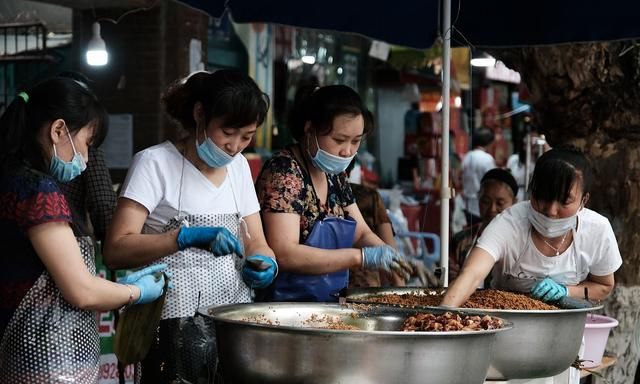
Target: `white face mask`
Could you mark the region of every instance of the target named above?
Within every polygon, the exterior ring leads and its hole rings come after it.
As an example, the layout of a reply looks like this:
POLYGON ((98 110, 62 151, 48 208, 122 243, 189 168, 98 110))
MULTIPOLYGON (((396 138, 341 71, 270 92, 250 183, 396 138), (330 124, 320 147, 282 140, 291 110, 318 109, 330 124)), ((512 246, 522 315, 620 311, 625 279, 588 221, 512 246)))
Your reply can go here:
POLYGON ((577 222, 577 213, 571 216, 564 218, 555 219, 548 217, 541 213, 535 210, 531 204, 529 204, 528 219, 532 226, 543 236, 549 238, 555 238, 563 235, 570 230, 576 228, 577 222))

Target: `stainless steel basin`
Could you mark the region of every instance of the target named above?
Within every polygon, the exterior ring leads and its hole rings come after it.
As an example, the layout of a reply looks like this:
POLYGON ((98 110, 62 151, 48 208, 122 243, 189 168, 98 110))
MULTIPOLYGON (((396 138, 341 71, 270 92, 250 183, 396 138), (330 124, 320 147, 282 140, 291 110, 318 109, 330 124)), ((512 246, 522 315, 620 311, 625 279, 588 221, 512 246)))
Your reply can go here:
MULTIPOLYGON (((587 313, 603 307, 594 305, 589 308, 549 310, 509 310, 487 309, 460 309, 467 312, 479 312, 502 318, 513 323, 514 331, 496 334, 496 343, 492 361, 487 374, 487 380, 496 380, 527 379, 555 376, 570 367, 577 357, 581 343, 587 313)), ((443 290, 427 290, 420 288, 362 288, 348 291, 346 296, 347 302, 358 303, 370 303, 370 297, 388 294, 434 294, 443 290)), ((421 307, 430 310, 438 307, 421 307)))
MULTIPOLYGON (((512 325, 506 320, 502 329, 496 330, 441 332, 400 332, 404 318, 425 310, 398 308, 390 306, 366 306, 314 303, 252 303, 205 307, 198 309, 199 315, 210 316, 215 321, 219 356, 219 367, 225 379, 235 383, 338 383, 353 384, 376 383, 462 383, 466 384, 483 383, 491 360, 496 335, 508 332, 512 325), (311 319, 316 319, 315 325, 321 325, 326 316, 361 330, 341 330, 310 328, 311 319)), ((443 313, 443 309, 433 309, 428 312, 443 313)))

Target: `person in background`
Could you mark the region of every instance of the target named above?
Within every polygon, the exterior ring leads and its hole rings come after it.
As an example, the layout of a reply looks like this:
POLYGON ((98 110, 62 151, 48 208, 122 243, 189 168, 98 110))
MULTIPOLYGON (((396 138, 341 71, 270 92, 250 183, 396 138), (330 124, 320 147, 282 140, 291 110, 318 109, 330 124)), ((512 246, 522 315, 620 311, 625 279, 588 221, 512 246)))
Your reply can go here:
MULTIPOLYGON (((106 231, 111 222, 116 202, 116 196, 110 174, 104 158, 104 153, 99 147, 89 146, 87 168, 81 175, 68 182, 59 184, 74 215, 72 227, 76 236, 93 236, 95 240, 104 243, 106 231)), ((77 81, 89 89, 90 80, 81 73, 75 72, 62 72, 60 76, 69 78, 77 81)))
POLYGON ((404 131, 405 135, 409 134, 410 135, 414 135, 418 133, 418 127, 420 123, 420 119, 421 115, 420 106, 419 102, 412 102, 409 109, 405 112, 404 117, 404 131))
POLYGON ((399 252, 387 244, 368 227, 358 207, 346 177, 345 170, 355 156, 364 136, 372 130, 371 121, 365 117, 367 113, 359 95, 352 89, 343 85, 331 85, 318 88, 308 87, 305 92, 299 92, 290 126, 296 143, 277 153, 265 163, 256 184, 267 240, 277 255, 281 268, 272 290, 272 301, 337 301, 337 294, 348 285, 348 272, 350 268, 363 268, 379 271, 396 272, 406 279, 413 269, 399 252))
MULTIPOLYGON (((522 145, 518 152, 510 156, 507 161, 506 167, 512 174, 518 184, 518 201, 523 201, 527 200, 526 195, 527 188, 525 164, 528 141, 529 136, 525 135, 523 139, 522 145)), ((550 149, 550 148, 543 135, 539 135, 534 130, 528 134, 531 135, 530 162, 529 160, 529 174, 532 175, 535 167, 535 161, 543 153, 550 149)))
MULTIPOLYGON (((360 211, 367 226, 388 245, 397 249, 392 225, 381 197, 375 188, 368 187, 357 183, 350 182, 349 184, 353 192, 356 203, 360 211)), ((379 287, 390 283, 395 286, 404 286, 405 282, 402 277, 394 274, 361 268, 352 267, 349 271, 349 288, 370 287, 379 287)), ((356 161, 354 158, 345 171, 350 177, 356 161)))
POLYGON ((73 212, 77 212, 72 226, 75 234, 93 235, 96 241, 104 242, 106 231, 111 222, 116 202, 116 195, 104 157, 104 152, 99 148, 89 146, 87 168, 79 177, 67 183, 60 183, 61 188, 73 212))
POLYGON ((466 209, 467 225, 472 225, 481 221, 478 200, 478 193, 480 189, 480 182, 483 175, 488 171, 496 167, 494 159, 487 151, 488 146, 493 142, 494 136, 491 130, 487 128, 480 128, 473 133, 472 140, 473 150, 467 153, 462 160, 462 176, 463 192, 466 209))
POLYGON ((518 186, 514 178, 509 171, 499 168, 494 168, 486 173, 482 176, 479 197, 479 208, 482 221, 475 224, 455 234, 452 239, 451 244, 450 269, 450 278, 452 282, 458 275, 464 263, 479 237, 494 217, 517 202, 518 186))
POLYGON ((46 80, 23 92, 9 105, 0 120, 0 238, 3 248, 0 257, 0 377, 3 383, 26 383, 63 382, 92 383, 97 381, 100 352, 99 338, 95 311, 103 311, 153 301, 163 293, 164 276, 154 277, 167 266, 159 265, 133 273, 126 278, 127 284, 114 283, 96 276, 92 242, 86 237, 75 237, 71 227, 74 217, 59 184, 78 178, 86 167, 89 146, 100 144, 106 134, 106 112, 92 92, 83 84, 68 78, 57 77, 46 80))
POLYGON ((216 359, 215 326, 212 320, 194 315, 197 308, 202 306, 252 302, 253 289, 267 287, 279 271, 273 252, 268 246, 263 232, 258 203, 248 162, 241 153, 250 143, 266 116, 269 106, 269 98, 248 75, 234 70, 219 70, 212 73, 200 72, 172 85, 162 98, 166 111, 188 134, 176 143, 167 141, 137 153, 125 179, 104 249, 104 262, 112 268, 127 268, 162 262, 167 263, 173 282, 181 288, 167 293, 155 342, 142 364, 142 383, 165 383, 170 382, 193 383, 206 382, 215 375, 216 359))

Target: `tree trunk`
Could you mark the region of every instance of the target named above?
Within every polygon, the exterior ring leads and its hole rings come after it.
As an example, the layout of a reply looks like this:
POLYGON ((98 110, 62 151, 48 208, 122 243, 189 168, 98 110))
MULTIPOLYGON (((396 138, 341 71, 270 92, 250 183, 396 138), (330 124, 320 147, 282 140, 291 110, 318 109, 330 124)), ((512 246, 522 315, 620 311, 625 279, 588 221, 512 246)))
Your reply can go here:
POLYGON ((594 169, 594 182, 588 206, 609 218, 615 231, 624 265, 615 273, 617 287, 605 305, 605 314, 619 320, 621 325, 612 332, 607 349, 618 356, 617 365, 605 373, 610 383, 628 384, 633 382, 640 352, 638 335, 640 298, 640 251, 640 214, 640 46, 632 42, 610 42, 498 50, 493 50, 492 54, 520 73, 531 93, 534 112, 541 129, 552 146, 562 143, 571 143, 581 148, 590 156, 594 169))

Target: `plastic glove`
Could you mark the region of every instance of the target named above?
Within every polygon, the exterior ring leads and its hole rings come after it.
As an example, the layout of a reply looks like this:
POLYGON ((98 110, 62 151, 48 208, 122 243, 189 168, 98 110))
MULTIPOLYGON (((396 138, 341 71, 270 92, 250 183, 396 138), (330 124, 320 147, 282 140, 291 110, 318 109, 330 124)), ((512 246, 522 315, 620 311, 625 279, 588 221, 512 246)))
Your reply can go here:
POLYGON ((568 291, 567 287, 563 285, 556 282, 549 278, 545 278, 544 280, 540 281, 535 285, 531 291, 532 296, 543 301, 547 302, 551 302, 556 301, 568 295, 568 291))
POLYGON ((366 247, 363 248, 363 267, 367 269, 381 269, 390 272, 395 272, 397 273, 406 280, 409 280, 414 269, 404 256, 391 246, 385 245, 386 246, 366 247))
POLYGON ((261 255, 253 255, 247 257, 244 265, 242 269, 242 277, 245 283, 251 288, 264 288, 270 285, 273 281, 277 274, 278 268, 277 262, 273 258, 261 255))
POLYGON ((433 271, 427 268, 422 262, 423 261, 413 258, 406 258, 413 269, 412 277, 416 276, 420 282, 421 286, 434 288, 439 286, 439 282, 433 271))
POLYGON ((177 243, 180 250, 183 250, 189 247, 200 247, 211 251, 216 256, 222 256, 234 253, 239 256, 243 256, 242 248, 237 238, 229 231, 223 227, 181 227, 177 239, 177 243))
POLYGON ((167 266, 167 264, 157 264, 142 269, 132 273, 118 280, 118 283, 123 284, 129 284, 138 287, 141 296, 132 304, 144 304, 155 300, 163 294, 164 285, 165 285, 164 273, 162 273, 167 266), (155 276, 159 273, 159 277, 155 276))

